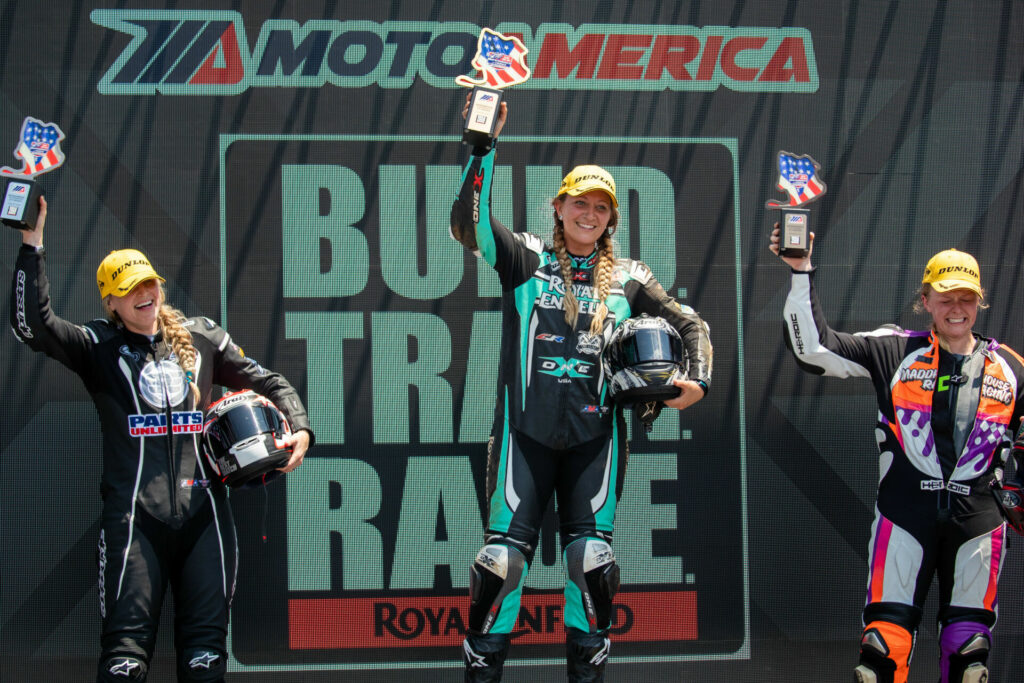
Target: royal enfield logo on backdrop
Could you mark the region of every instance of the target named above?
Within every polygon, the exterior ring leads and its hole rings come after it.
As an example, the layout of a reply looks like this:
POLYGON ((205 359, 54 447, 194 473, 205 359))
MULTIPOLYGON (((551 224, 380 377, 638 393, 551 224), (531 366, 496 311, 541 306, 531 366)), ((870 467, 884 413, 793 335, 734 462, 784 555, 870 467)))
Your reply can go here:
MULTIPOLYGON (((311 20, 303 24, 290 20, 265 20, 251 50, 241 14, 235 11, 99 9, 90 14, 93 23, 132 37, 97 85, 100 93, 131 95, 173 94, 192 95, 232 95, 254 87, 362 87, 409 88, 416 77, 437 88, 456 88, 453 78, 471 71, 481 27, 465 22, 444 22, 311 20)), ((797 27, 705 27, 658 25, 544 23, 535 28, 526 23, 507 22, 497 25, 499 33, 520 38, 527 47, 533 76, 522 88, 712 91, 720 87, 747 92, 817 92, 818 76, 810 31, 797 27)))
MULTIPOLYGON (((371 667, 384 661, 448 668, 459 659, 468 618, 469 567, 484 541, 486 454, 494 413, 500 356, 501 284, 494 270, 449 236, 450 212, 469 150, 447 141, 313 136, 281 139, 243 135, 221 137, 224 270, 221 274, 223 325, 302 388, 317 436, 316 455, 268 490, 273 511, 267 543, 261 542, 262 497, 232 496, 244 565, 232 609, 232 668, 371 667), (252 177, 265 178, 262 192, 253 192, 252 177)), ((686 139, 605 144, 600 138, 562 141, 504 141, 495 166, 491 208, 498 222, 549 240, 552 227, 550 200, 565 172, 560 164, 581 145, 616 178, 622 218, 615 236, 617 255, 646 261, 638 276, 656 278, 677 300, 698 310, 714 332, 717 390, 690 411, 663 410, 650 436, 635 428, 616 516, 614 547, 624 586, 614 601, 612 632, 617 656, 664 660, 749 657, 743 474, 742 400, 728 388, 740 386, 739 284, 734 145, 686 139), (706 217, 718 217, 718 229, 707 230, 706 217), (689 171, 676 164, 682 149, 689 171)), ((564 569, 553 515, 543 528, 513 636, 519 655, 564 665, 564 569)), ((591 340, 535 330, 536 343, 570 345, 550 350, 539 369, 561 379, 599 371, 591 340)), ((600 416, 604 407, 579 404, 566 409, 600 416)))

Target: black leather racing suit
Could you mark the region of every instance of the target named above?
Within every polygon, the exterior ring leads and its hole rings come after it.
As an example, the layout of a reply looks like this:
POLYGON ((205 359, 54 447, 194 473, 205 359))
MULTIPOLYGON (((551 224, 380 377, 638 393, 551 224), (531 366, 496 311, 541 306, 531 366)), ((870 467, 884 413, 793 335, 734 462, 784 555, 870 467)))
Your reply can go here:
POLYGON ((270 398, 288 418, 293 430, 311 429, 305 410, 294 388, 280 375, 245 357, 229 335, 208 318, 189 318, 184 324, 191 334, 196 352, 196 381, 202 395, 197 406, 169 344, 161 338, 136 334, 103 319, 77 326, 60 318, 51 310, 43 255, 29 246, 22 246, 17 257, 12 295, 12 327, 18 339, 36 351, 43 351, 79 375, 99 412, 103 438, 102 523, 98 547, 100 605, 103 619, 99 681, 143 680, 154 646, 161 605, 168 583, 174 591, 179 680, 221 681, 225 665, 228 610, 236 578, 237 544, 226 491, 198 454, 205 406, 210 404, 213 385, 253 390, 270 398))

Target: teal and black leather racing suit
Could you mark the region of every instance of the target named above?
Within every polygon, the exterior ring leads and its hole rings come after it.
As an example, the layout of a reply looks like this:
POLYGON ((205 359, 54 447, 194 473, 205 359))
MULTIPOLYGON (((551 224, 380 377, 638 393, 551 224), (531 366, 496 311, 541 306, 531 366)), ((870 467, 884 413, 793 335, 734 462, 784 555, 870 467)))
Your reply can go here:
MULTIPOLYGON (((572 257, 572 287, 580 309, 575 327, 566 322, 563 304, 566 285, 554 250, 533 234, 512 232, 496 220, 490 210, 495 151, 471 156, 451 213, 452 235, 496 270, 501 284, 502 334, 496 408, 488 454, 486 543, 512 547, 526 558, 518 586, 502 600, 499 613, 485 617, 470 610, 470 630, 506 635, 515 628, 522 584, 535 549, 542 519, 552 492, 556 492, 563 550, 582 538, 611 542, 616 504, 620 496, 628 456, 624 417, 610 397, 602 368, 602 354, 614 328, 629 318, 645 314, 664 318, 681 334, 688 362, 688 377, 706 387, 710 384, 712 352, 707 326, 695 312, 669 296, 642 261, 617 258, 610 292, 605 302, 609 311, 601 335, 589 334, 591 319, 598 306, 594 276, 599 253, 572 257)), ((587 633, 601 632, 581 599, 581 592, 571 575, 566 587, 565 626, 587 633)))

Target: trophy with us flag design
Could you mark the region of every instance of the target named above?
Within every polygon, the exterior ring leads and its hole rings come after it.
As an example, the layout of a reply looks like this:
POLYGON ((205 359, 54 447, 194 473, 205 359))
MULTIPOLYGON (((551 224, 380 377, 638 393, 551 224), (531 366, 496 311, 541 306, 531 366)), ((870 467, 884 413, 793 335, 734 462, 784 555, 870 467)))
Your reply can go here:
POLYGON ((38 199, 44 192, 34 178, 44 173, 54 170, 64 163, 66 157, 60 147, 60 141, 66 137, 57 124, 44 122, 32 117, 26 117, 23 123, 19 141, 12 154, 22 162, 22 169, 7 167, 0 168, 0 178, 4 189, 0 211, 0 221, 14 228, 31 231, 35 229, 38 218, 38 199))
POLYGON ((459 76, 454 79, 457 84, 472 89, 469 108, 463 133, 463 142, 488 151, 493 144, 495 129, 499 115, 503 88, 522 83, 529 79, 531 71, 524 60, 528 50, 518 37, 504 35, 485 27, 479 36, 477 52, 470 64, 481 73, 479 77, 459 76))
POLYGON ((818 174, 821 165, 808 155, 800 156, 779 150, 777 161, 780 176, 776 183, 776 187, 787 192, 788 198, 782 201, 770 200, 765 204, 767 209, 781 210, 779 256, 802 258, 809 252, 810 210, 805 206, 825 195, 827 187, 818 174))

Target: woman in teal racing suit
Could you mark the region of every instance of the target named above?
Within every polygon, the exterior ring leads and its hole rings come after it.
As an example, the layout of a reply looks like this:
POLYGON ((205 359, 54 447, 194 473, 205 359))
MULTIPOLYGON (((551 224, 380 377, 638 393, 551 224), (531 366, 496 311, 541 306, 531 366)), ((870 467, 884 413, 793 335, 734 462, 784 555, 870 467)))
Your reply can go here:
MULTIPOLYGON (((688 363, 688 378, 673 381, 681 393, 664 403, 681 411, 703 398, 710 384, 712 351, 707 326, 694 311, 670 298, 642 262, 614 257, 612 238, 619 217, 614 178, 602 168, 591 165, 577 166, 564 179, 552 204, 555 224, 551 247, 530 233, 514 233, 494 219, 490 211, 495 149, 474 148, 451 214, 452 235, 497 270, 502 289, 502 339, 497 404, 488 453, 487 486, 489 513, 484 544, 471 568, 471 605, 464 651, 467 682, 499 681, 520 606, 521 592, 535 550, 543 515, 552 494, 556 493, 564 564, 568 575, 565 590, 566 657, 570 682, 601 681, 610 646, 611 603, 620 581, 611 545, 615 508, 620 495, 628 456, 623 414, 611 400, 602 370, 602 353, 616 325, 645 313, 666 319, 681 335, 688 363)), ((507 119, 507 105, 502 102, 495 137, 507 119)))
POLYGON ((233 389, 250 389, 267 397, 284 413, 294 432, 286 440, 292 452, 282 471, 297 468, 314 439, 300 397, 286 379, 244 356, 225 331, 207 318, 188 318, 166 303, 161 278, 143 254, 130 248, 111 252, 98 267, 97 282, 107 319, 75 325, 58 317, 51 308, 42 242, 47 203, 41 199, 37 229, 23 232, 15 268, 11 312, 11 326, 21 343, 54 358, 78 374, 93 400, 100 418, 103 438, 102 519, 97 551, 102 632, 97 682, 145 682, 156 641, 161 608, 168 585, 173 590, 178 681, 210 683, 222 682, 227 665, 226 643, 229 607, 235 586, 238 549, 226 489, 199 454, 205 407, 210 403, 214 383, 233 389))

